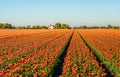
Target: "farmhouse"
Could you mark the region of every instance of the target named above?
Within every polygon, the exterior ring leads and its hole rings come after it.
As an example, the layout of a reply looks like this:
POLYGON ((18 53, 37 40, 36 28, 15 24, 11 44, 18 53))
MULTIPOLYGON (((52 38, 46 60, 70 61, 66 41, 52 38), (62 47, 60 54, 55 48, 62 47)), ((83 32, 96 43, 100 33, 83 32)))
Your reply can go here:
POLYGON ((54 29, 54 25, 50 25, 49 27, 48 25, 48 29, 54 29))

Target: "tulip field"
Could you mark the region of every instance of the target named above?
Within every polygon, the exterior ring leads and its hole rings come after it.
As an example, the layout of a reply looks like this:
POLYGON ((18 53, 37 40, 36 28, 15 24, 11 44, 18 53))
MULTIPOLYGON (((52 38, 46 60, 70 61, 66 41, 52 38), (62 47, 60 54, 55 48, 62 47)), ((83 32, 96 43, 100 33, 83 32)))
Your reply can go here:
POLYGON ((55 29, 51 30, 29 29, 15 29, 11 30, 7 29, 2 29, 4 30, 0 30, 0 77, 120 77, 120 30, 110 29, 55 29))

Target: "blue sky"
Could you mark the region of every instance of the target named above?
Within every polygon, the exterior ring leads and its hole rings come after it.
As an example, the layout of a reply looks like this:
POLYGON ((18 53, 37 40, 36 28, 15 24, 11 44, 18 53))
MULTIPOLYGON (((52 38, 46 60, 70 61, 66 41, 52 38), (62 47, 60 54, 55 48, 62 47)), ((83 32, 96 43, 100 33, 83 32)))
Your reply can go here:
POLYGON ((0 0, 0 23, 5 23, 7 22, 12 24, 15 26, 32 25, 38 25, 36 24, 43 25, 48 25, 53 24, 57 22, 66 23, 71 25, 72 26, 89 25, 87 26, 100 25, 104 25, 111 24, 120 26, 120 0, 0 0))

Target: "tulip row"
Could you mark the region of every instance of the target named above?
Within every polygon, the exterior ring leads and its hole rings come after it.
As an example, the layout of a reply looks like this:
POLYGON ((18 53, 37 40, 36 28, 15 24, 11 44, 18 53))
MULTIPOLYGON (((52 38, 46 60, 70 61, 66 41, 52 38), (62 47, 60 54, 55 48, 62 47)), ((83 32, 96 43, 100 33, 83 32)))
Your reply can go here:
MULTIPOLYGON (((29 35, 22 37, 23 36, 19 36, 19 37, 14 39, 14 38, 8 39, 4 42, 2 43, 1 44, 1 48, 5 48, 10 50, 5 50, 2 52, 0 52, 0 60, 1 58, 3 62, 3 59, 7 59, 8 57, 13 56, 11 55, 17 56, 16 53, 22 53, 22 50, 26 50, 24 49, 28 50, 29 47, 29 51, 30 50, 37 47, 37 43, 39 43, 39 47, 41 42, 41 45, 45 43, 47 41, 49 41, 53 39, 54 38, 59 37, 57 36, 61 36, 65 34, 65 32, 60 32, 58 33, 57 31, 50 34, 49 32, 48 32, 40 34, 39 33, 37 34, 31 35, 27 36, 29 35), (7 48, 9 47, 9 44, 11 49, 7 48), (6 46, 7 47, 3 47, 2 45, 6 46), (61 33, 61 35, 57 35, 60 33, 61 33), (15 40, 10 42, 11 41, 8 40, 15 40), (51 38, 52 36, 52 39, 49 39, 51 38), (35 37, 30 37, 33 36, 35 37), (32 44, 32 49, 31 47, 32 44), (13 46, 14 45, 16 46, 13 46)), ((4 40, 3 38, 1 41, 4 40)))
POLYGON ((86 37, 86 39, 90 41, 88 42, 90 42, 98 49, 103 53, 106 57, 114 62, 119 62, 120 60, 119 55, 120 57, 120 49, 119 45, 116 45, 120 43, 118 40, 118 42, 115 40, 108 38, 102 37, 101 35, 101 37, 97 35, 96 34, 96 33, 91 32, 91 34, 89 30, 89 33, 84 32, 80 32, 86 37))
MULTIPOLYGON (((23 58, 30 54, 36 50, 39 49, 51 41, 60 37, 64 35, 66 33, 64 32, 60 32, 62 34, 57 34, 57 35, 55 34, 59 32, 55 32, 54 33, 54 37, 51 32, 51 34, 49 34, 50 37, 48 38, 42 38, 41 35, 40 36, 38 35, 40 34, 36 35, 40 37, 43 39, 41 39, 35 38, 37 39, 38 39, 37 41, 33 41, 32 43, 21 47, 21 46, 16 49, 20 49, 18 50, 10 50, 9 55, 8 53, 6 54, 1 53, 0 60, 0 70, 5 69, 11 62, 13 64, 22 58, 23 58)), ((48 37, 48 35, 47 35, 42 36, 44 37, 48 37)), ((34 37, 31 39, 34 39, 35 37, 35 34, 34 37)))
POLYGON ((119 30, 98 30, 84 29, 86 30, 81 29, 82 30, 32 30, 0 30, 0 77, 28 77, 54 77, 52 76, 58 77, 56 76, 65 77, 107 77, 105 76, 112 77, 112 76, 119 77, 120 75, 120 39, 119 30), (9 33, 14 33, 12 34, 9 33))
POLYGON ((102 37, 106 37, 107 38, 116 40, 120 41, 120 31, 118 30, 113 30, 115 29, 111 30, 105 30, 101 29, 100 31, 100 29, 98 30, 94 29, 96 30, 85 30, 90 32, 89 33, 97 34, 98 35, 102 37))
MULTIPOLYGON (((107 67, 113 75, 118 76, 119 77, 120 75, 120 70, 119 72, 120 68, 119 66, 120 60, 120 56, 119 58, 120 54, 120 50, 118 45, 114 46, 115 44, 111 44, 114 42, 110 43, 112 42, 109 42, 111 39, 109 39, 109 41, 108 40, 107 38, 106 40, 103 35, 103 38, 102 37, 103 33, 102 35, 100 34, 98 35, 101 35, 101 37, 95 34, 99 33, 99 32, 94 30, 94 34, 92 30, 91 31, 89 30, 84 31, 82 30, 78 30, 81 34, 81 35, 86 42, 89 47, 93 50, 94 50, 95 53, 107 67)), ((116 42, 116 41, 114 38, 115 42, 116 42)), ((106 36, 108 37, 107 34, 106 36)), ((103 34, 105 35, 105 33, 103 34)), ((104 33, 104 30, 103 31, 104 33)), ((119 38, 119 35, 118 36, 119 38)))
MULTIPOLYGON (((44 42, 48 42, 49 43, 45 44, 42 48, 35 49, 32 53, 31 51, 29 55, 28 53, 25 57, 23 57, 15 62, 16 63, 9 63, 7 67, 4 69, 0 71, 2 76, 9 76, 7 77, 12 76, 40 76, 44 77, 42 76, 48 76, 46 75, 50 72, 52 65, 52 64, 55 60, 56 57, 61 50, 64 46, 68 40, 70 36, 72 33, 72 31, 63 31, 65 32, 61 31, 63 32, 56 31, 60 34, 58 34, 52 37, 48 37, 50 38, 46 40, 41 40, 44 42), (62 37, 61 35, 62 33, 62 37), (51 39, 52 41, 50 41, 51 39), (51 42, 49 42, 47 41, 49 41, 51 42)), ((36 43, 35 45, 40 44, 38 43, 40 42, 36 43)), ((33 47, 34 45, 34 44, 32 45, 33 47)), ((37 45, 39 46, 41 45, 37 45)))
POLYGON ((106 70, 102 67, 102 63, 97 61, 95 55, 93 53, 81 38, 79 34, 75 31, 72 38, 69 46, 67 51, 66 58, 65 56, 63 65, 62 74, 59 76, 62 77, 104 77, 108 74, 104 71, 106 70))
MULTIPOLYGON (((60 34, 58 33, 58 31, 41 31, 43 32, 39 31, 38 33, 34 33, 34 31, 30 31, 30 33, 33 32, 33 34, 29 34, 29 33, 26 35, 22 34, 24 35, 19 35, 16 31, 14 32, 20 36, 16 36, 14 35, 8 38, 6 38, 6 37, 1 39, 0 41, 0 45, 1 49, 0 47, 0 53, 3 52, 4 54, 8 52, 6 51, 13 50, 18 50, 16 48, 20 47, 24 47, 25 45, 29 45, 29 44, 34 42, 37 41, 41 41, 41 40, 46 38, 49 39, 49 37, 56 36, 54 35, 60 34), (33 36, 35 37, 30 37, 33 36)), ((21 31, 21 33, 23 32, 27 32, 25 31, 21 31)), ((64 33, 61 31, 59 31, 61 33, 64 33)), ((4 34, 6 34, 5 32, 4 34)))

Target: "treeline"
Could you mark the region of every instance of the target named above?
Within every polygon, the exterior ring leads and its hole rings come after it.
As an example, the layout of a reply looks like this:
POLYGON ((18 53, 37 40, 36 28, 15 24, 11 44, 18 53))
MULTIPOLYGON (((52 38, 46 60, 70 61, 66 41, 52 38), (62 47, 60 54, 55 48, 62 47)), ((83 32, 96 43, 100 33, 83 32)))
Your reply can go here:
POLYGON ((120 27, 118 26, 110 25, 110 24, 106 26, 85 26, 87 25, 81 26, 77 26, 73 28, 75 29, 120 29, 120 27))
POLYGON ((25 26, 19 26, 15 28, 22 29, 50 29, 51 27, 52 26, 54 30, 55 29, 70 29, 71 27, 67 24, 56 23, 53 25, 47 26, 36 25, 32 26, 31 25, 25 26))
POLYGON ((15 26, 17 27, 13 26, 11 25, 13 24, 5 23, 0 23, 0 29, 70 29, 71 27, 67 24, 56 23, 53 25, 46 26, 36 25, 30 26, 32 25, 22 26, 15 26), (51 28, 51 26, 52 26, 52 27, 51 28))
POLYGON ((17 27, 13 26, 11 25, 13 24, 5 23, 0 23, 0 29, 48 29, 48 27, 46 26, 35 25, 33 26, 29 25, 25 26, 15 26, 17 27))
POLYGON ((56 23, 53 25, 46 26, 36 25, 30 26, 32 25, 22 26, 15 26, 17 27, 13 26, 11 25, 13 24, 5 23, 0 23, 0 29, 72 29, 70 28, 75 29, 120 29, 120 27, 118 26, 110 25, 110 24, 106 26, 85 26, 87 25, 81 26, 71 27, 67 24, 63 23, 56 23))
POLYGON ((48 27, 46 26, 34 25, 35 26, 28 25, 26 26, 19 26, 15 28, 20 29, 48 29, 48 27))
POLYGON ((16 27, 11 25, 13 24, 5 23, 0 23, 0 29, 12 29, 16 27))

